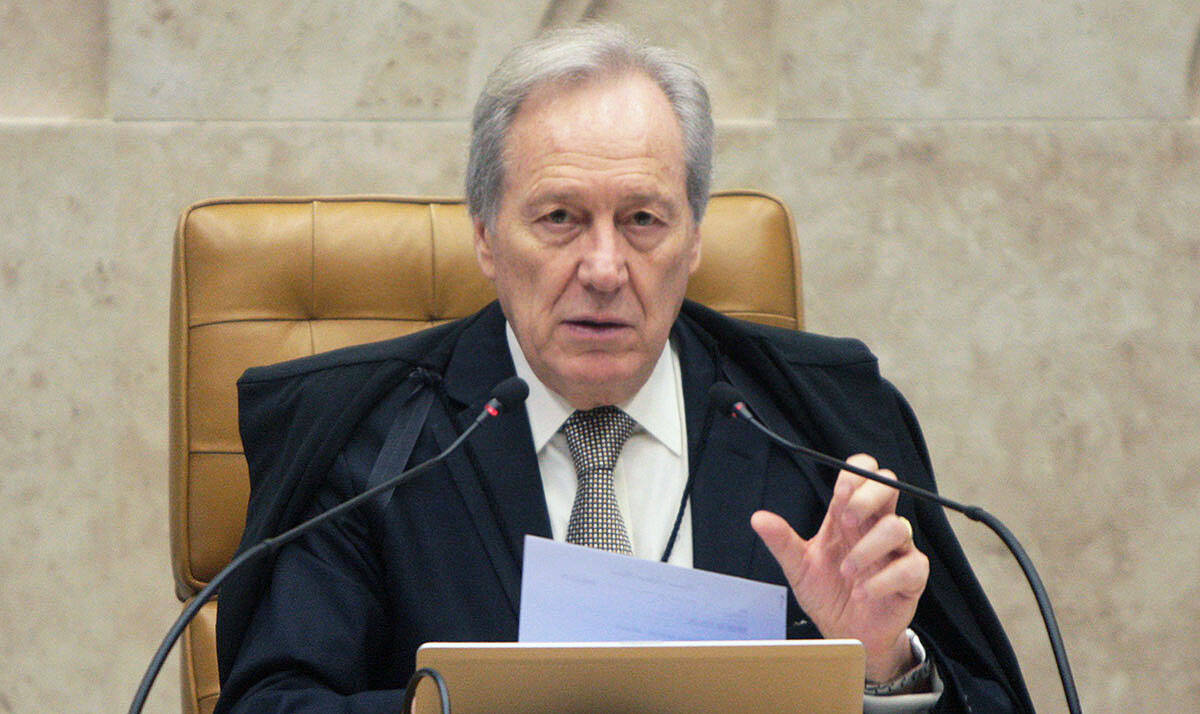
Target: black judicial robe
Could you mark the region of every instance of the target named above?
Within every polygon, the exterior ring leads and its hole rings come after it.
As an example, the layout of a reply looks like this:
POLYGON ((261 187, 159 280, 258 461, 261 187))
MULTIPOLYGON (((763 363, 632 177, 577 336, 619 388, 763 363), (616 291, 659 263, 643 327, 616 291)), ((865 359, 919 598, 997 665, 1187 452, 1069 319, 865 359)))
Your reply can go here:
MULTIPOLYGON (((228 579, 221 590, 217 633, 222 695, 217 711, 398 711, 417 646, 426 641, 503 641, 516 639, 523 535, 551 535, 525 408, 479 429, 446 463, 283 548, 271 563, 251 565, 228 579)), ((683 371, 690 469, 694 567, 785 585, 783 573, 749 526, 749 516, 761 507, 781 514, 806 538, 814 535, 823 517, 837 473, 789 454, 744 423, 714 413, 706 394, 714 381, 730 381, 765 423, 788 438, 837 456, 868 452, 906 481, 935 490, 928 454, 913 413, 894 387, 879 375, 877 361, 861 343, 741 322, 686 301, 672 333, 683 371)), ((444 449, 479 412, 494 384, 514 374, 499 306, 493 303, 472 317, 394 340, 354 347, 248 371, 238 383, 242 439, 250 469, 251 493, 242 550, 368 488, 367 477, 393 422, 417 419, 420 429, 408 465, 415 465, 444 449), (424 390, 435 396, 417 411, 424 390)), ((946 688, 936 711, 1033 711, 1015 656, 941 509, 901 495, 897 511, 913 522, 916 544, 930 559, 930 579, 912 625, 936 663, 946 688)), ((819 637, 793 599, 789 598, 788 637, 819 637)))

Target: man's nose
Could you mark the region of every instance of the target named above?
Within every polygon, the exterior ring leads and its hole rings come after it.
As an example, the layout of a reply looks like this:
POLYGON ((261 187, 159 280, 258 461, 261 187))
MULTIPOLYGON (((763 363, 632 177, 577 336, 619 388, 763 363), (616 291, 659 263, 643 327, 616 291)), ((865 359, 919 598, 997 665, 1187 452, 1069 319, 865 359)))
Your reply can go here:
POLYGON ((578 276, 582 284, 587 288, 601 292, 614 292, 624 285, 628 277, 628 268, 625 255, 625 240, 612 222, 606 221, 596 221, 589 227, 584 245, 584 252, 578 268, 578 276))

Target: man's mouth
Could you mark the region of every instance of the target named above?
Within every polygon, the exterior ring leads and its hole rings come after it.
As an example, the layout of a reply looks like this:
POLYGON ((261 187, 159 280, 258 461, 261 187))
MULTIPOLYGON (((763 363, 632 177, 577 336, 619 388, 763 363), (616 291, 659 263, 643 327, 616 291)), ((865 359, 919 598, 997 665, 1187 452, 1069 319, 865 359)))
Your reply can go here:
POLYGON ((621 321, 586 318, 565 320, 563 323, 574 331, 590 334, 594 334, 598 335, 609 334, 628 327, 627 323, 621 321))

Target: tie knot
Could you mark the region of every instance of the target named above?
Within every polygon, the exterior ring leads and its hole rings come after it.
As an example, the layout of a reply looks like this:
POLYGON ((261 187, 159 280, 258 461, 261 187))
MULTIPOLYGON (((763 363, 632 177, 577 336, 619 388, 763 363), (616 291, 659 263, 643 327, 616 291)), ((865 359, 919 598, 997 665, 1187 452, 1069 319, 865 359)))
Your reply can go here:
POLYGON ((589 410, 572 412, 562 427, 578 476, 582 477, 598 469, 612 471, 625 442, 633 431, 636 422, 627 414, 615 406, 603 406, 589 410))

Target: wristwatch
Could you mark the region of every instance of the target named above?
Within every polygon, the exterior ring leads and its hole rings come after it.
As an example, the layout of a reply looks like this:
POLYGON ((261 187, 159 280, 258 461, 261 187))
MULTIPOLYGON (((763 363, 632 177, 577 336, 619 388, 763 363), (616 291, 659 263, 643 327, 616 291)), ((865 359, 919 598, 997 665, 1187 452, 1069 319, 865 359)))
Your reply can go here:
POLYGON ((907 633, 914 657, 919 662, 914 668, 889 681, 880 683, 868 681, 864 682, 864 694, 874 696, 885 696, 925 692, 929 691, 933 672, 933 660, 928 658, 925 649, 914 631, 908 628, 907 633))

